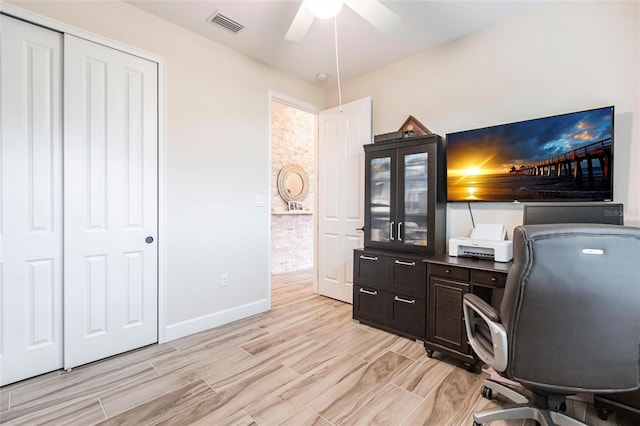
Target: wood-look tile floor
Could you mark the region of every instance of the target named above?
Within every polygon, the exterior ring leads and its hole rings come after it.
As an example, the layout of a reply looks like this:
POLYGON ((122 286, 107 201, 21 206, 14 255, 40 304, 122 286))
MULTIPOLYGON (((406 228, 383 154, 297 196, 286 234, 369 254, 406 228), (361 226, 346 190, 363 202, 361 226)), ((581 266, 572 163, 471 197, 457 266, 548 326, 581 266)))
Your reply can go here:
MULTIPOLYGON (((454 361, 437 353, 432 360, 426 356, 422 344, 354 322, 351 318, 351 305, 313 294, 311 270, 273 276, 272 311, 161 345, 154 345, 74 369, 70 372, 58 371, 0 388, 0 424, 90 425, 94 424, 169 425, 402 425, 472 425, 472 412, 502 403, 500 399, 489 401, 479 395, 486 374, 468 372, 454 361)), ((607 423, 599 420, 590 404, 570 403, 568 409, 595 425, 616 425, 615 412, 607 423)), ((492 425, 529 425, 533 422, 493 422, 492 425)))

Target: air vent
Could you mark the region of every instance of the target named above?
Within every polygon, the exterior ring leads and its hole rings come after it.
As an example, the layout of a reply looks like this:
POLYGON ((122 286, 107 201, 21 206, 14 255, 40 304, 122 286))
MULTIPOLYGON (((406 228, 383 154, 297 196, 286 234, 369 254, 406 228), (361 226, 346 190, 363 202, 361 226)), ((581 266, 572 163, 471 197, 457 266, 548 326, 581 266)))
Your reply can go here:
POLYGON ((233 32, 233 33, 237 33, 244 28, 244 26, 225 15, 217 11, 207 19, 208 22, 214 24, 218 25, 224 28, 233 32))

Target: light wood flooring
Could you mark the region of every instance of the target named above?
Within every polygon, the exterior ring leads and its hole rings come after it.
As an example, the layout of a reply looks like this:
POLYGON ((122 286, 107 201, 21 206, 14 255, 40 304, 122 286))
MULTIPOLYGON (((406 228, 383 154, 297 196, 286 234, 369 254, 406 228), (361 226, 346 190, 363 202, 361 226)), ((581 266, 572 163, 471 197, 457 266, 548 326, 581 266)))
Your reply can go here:
MULTIPOLYGON (((154 345, 65 372, 59 371, 0 388, 0 424, 109 425, 183 425, 190 424, 213 425, 472 425, 472 411, 502 403, 479 397, 485 373, 469 373, 454 361, 436 353, 433 359, 427 358, 422 344, 354 322, 351 318, 351 305, 312 294, 310 270, 273 277, 272 311, 161 345, 154 345)), ((605 423, 597 418, 591 405, 571 402, 569 409, 596 425, 615 425, 615 414, 605 423)), ((492 425, 528 425, 533 423, 520 421, 508 423, 496 422, 492 425)))

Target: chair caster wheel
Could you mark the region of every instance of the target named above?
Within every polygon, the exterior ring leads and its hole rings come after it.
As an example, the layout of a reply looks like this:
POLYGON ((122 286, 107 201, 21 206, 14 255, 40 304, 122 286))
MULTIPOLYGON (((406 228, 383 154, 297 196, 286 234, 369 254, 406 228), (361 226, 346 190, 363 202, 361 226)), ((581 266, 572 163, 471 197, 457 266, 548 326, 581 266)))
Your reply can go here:
POLYGON ((432 350, 426 350, 426 354, 428 358, 433 358, 433 355, 434 351, 432 350))
POLYGON ((486 386, 483 386, 481 390, 481 393, 482 397, 483 397, 490 400, 492 399, 492 389, 486 386))
POLYGON ((608 410, 601 408, 599 409, 597 409, 597 414, 599 418, 603 420, 607 420, 609 416, 610 412, 608 410))
POLYGON ((473 426, 482 426, 482 424, 475 421, 473 422, 473 426))
POLYGON ((558 409, 562 412, 566 412, 567 408, 567 406, 565 402, 562 402, 558 407, 558 409))

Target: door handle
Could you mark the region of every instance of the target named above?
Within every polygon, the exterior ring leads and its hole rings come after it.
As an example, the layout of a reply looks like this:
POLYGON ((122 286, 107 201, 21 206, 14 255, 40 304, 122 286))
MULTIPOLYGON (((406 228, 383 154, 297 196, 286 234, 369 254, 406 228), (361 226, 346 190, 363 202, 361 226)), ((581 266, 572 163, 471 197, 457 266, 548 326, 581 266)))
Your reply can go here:
POLYGON ((362 227, 358 228, 356 228, 356 231, 360 231, 364 232, 365 228, 363 225, 362 227))
POLYGON ((148 244, 149 244, 153 243, 154 239, 152 236, 148 236, 145 238, 145 242, 148 244))
POLYGON ((390 222, 390 240, 393 241, 394 241, 393 232, 393 230, 395 222, 390 222))

